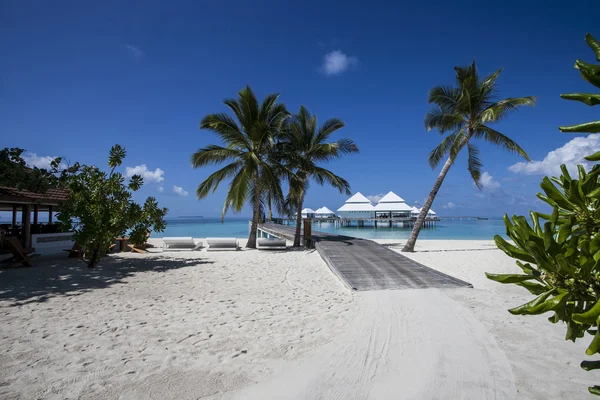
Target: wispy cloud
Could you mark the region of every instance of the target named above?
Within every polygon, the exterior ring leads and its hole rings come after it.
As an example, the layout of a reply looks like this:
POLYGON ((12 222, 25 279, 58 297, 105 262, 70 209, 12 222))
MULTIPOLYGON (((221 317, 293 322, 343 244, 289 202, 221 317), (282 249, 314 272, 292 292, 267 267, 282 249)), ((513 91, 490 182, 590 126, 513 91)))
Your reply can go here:
POLYGON ((133 45, 127 44, 125 46, 130 55, 135 59, 138 60, 144 57, 145 53, 138 47, 133 45))
POLYGON ((533 161, 529 163, 525 162, 520 162, 512 165, 508 168, 510 172, 526 175, 561 175, 560 165, 565 164, 569 172, 576 174, 578 164, 583 165, 588 171, 594 164, 583 159, 584 157, 600 151, 600 135, 593 134, 586 137, 577 137, 571 140, 564 145, 548 153, 543 160, 533 161))
POLYGON ((368 199, 373 203, 377 203, 386 195, 382 193, 379 194, 373 195, 364 196, 368 199))
POLYGON ((349 56, 344 53, 340 50, 334 50, 324 56, 323 63, 321 67, 321 71, 328 76, 337 75, 357 65, 358 63, 358 58, 354 56, 349 56))
POLYGON ((177 186, 173 186, 172 191, 175 194, 182 197, 189 196, 187 195, 190 194, 181 187, 177 186))
POLYGON ((149 170, 146 164, 142 164, 134 167, 126 167, 126 176, 131 177, 134 175, 139 175, 143 178, 145 183, 160 183, 164 181, 164 172, 161 168, 157 168, 153 171, 149 170))
POLYGON ((441 208, 446 209, 453 209, 460 206, 458 206, 453 202, 449 202, 446 204, 441 206, 441 208))

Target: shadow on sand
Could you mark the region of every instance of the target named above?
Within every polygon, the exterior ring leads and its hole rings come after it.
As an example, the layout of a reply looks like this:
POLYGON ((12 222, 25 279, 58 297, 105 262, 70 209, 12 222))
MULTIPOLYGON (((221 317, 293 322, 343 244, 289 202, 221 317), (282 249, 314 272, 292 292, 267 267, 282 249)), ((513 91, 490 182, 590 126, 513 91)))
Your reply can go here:
POLYGON ((141 257, 121 257, 117 255, 104 258, 94 269, 88 269, 85 262, 58 256, 42 257, 35 259, 33 268, 24 268, 0 270, 0 301, 9 300, 15 301, 14 305, 20 305, 32 302, 43 302, 54 296, 71 296, 78 295, 91 290, 106 288, 116 284, 126 284, 125 278, 140 272, 151 272, 162 273, 169 270, 196 266, 213 262, 200 259, 182 259, 168 258, 158 255, 152 255, 141 257))

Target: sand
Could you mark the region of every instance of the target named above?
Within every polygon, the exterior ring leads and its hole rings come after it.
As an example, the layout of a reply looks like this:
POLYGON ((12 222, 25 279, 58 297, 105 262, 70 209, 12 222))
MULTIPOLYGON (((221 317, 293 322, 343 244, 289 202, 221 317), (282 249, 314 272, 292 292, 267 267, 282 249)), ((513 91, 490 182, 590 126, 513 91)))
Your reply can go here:
MULTIPOLYGON (((518 272, 513 262, 488 241, 421 241, 410 257, 428 266, 472 283, 475 288, 360 292, 350 292, 336 279, 315 251, 260 252, 255 250, 232 252, 192 252, 111 255, 96 270, 88 270, 80 263, 60 257, 41 259, 33 269, 0 270, 0 399, 15 399, 429 399, 450 398, 479 399, 534 399, 589 398, 586 387, 594 383, 594 375, 578 368, 588 341, 564 342, 564 326, 548 324, 546 317, 515 317, 505 310, 531 298, 524 289, 487 280, 482 272, 518 272)), ((397 251, 402 246, 394 241, 382 241, 397 251)))

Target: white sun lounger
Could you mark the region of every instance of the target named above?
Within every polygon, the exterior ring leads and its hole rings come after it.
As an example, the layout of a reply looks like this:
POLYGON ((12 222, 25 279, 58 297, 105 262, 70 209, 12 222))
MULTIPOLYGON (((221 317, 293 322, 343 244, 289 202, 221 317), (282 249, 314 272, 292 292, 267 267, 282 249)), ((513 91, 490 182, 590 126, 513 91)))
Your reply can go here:
POLYGON ((192 237, 164 237, 163 240, 163 251, 192 251, 200 249, 202 246, 202 241, 195 243, 192 237))
POLYGON ((260 250, 286 250, 286 239, 270 238, 272 239, 266 238, 259 238, 257 241, 257 248, 260 250))
POLYGON ((206 238, 207 246, 207 251, 230 250, 238 250, 238 244, 236 238, 206 238))

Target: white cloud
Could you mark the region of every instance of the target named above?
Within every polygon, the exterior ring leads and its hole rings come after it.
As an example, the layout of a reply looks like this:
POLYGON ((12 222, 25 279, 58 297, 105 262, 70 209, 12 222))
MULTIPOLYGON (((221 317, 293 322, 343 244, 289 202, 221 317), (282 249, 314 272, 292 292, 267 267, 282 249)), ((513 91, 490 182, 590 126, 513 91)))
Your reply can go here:
POLYGON ((386 195, 382 193, 381 194, 371 195, 366 196, 366 198, 370 200, 373 204, 374 203, 380 202, 378 201, 386 195))
POLYGON ((353 56, 349 56, 339 50, 334 50, 324 56, 324 60, 321 69, 324 74, 330 76, 339 74, 354 66, 358 63, 358 58, 353 56))
POLYGON ((494 180, 492 176, 487 172, 483 172, 480 177, 479 183, 483 190, 494 191, 498 189, 501 185, 500 182, 494 180))
POLYGON ((174 193, 179 196, 188 196, 188 192, 186 191, 181 187, 177 186, 173 186, 172 191, 174 193))
POLYGON ((44 169, 51 169, 51 162, 58 157, 48 156, 39 156, 35 153, 23 153, 22 156, 23 160, 27 163, 28 166, 32 167, 36 167, 44 169))
POLYGON ((157 167, 155 171, 149 170, 146 164, 142 164, 134 167, 126 167, 126 176, 131 177, 134 175, 141 175, 145 183, 159 183, 164 181, 164 171, 157 167))
POLYGON ((164 191, 164 187, 162 186, 160 186, 157 188, 158 192, 163 193, 164 191))
POLYGON ((447 204, 440 206, 444 209, 452 209, 457 207, 457 205, 456 204, 452 202, 448 202, 447 204))
POLYGON ((596 134, 592 134, 586 137, 577 137, 571 140, 561 147, 549 152, 542 161, 522 162, 514 164, 508 168, 510 172, 526 175, 552 175, 556 176, 561 174, 560 165, 565 164, 570 173, 577 174, 577 164, 582 164, 588 171, 594 164, 583 159, 584 157, 600 151, 600 135, 596 134))
POLYGON ((125 46, 130 55, 134 58, 138 60, 144 57, 145 53, 138 47, 133 45, 127 44, 125 46))

